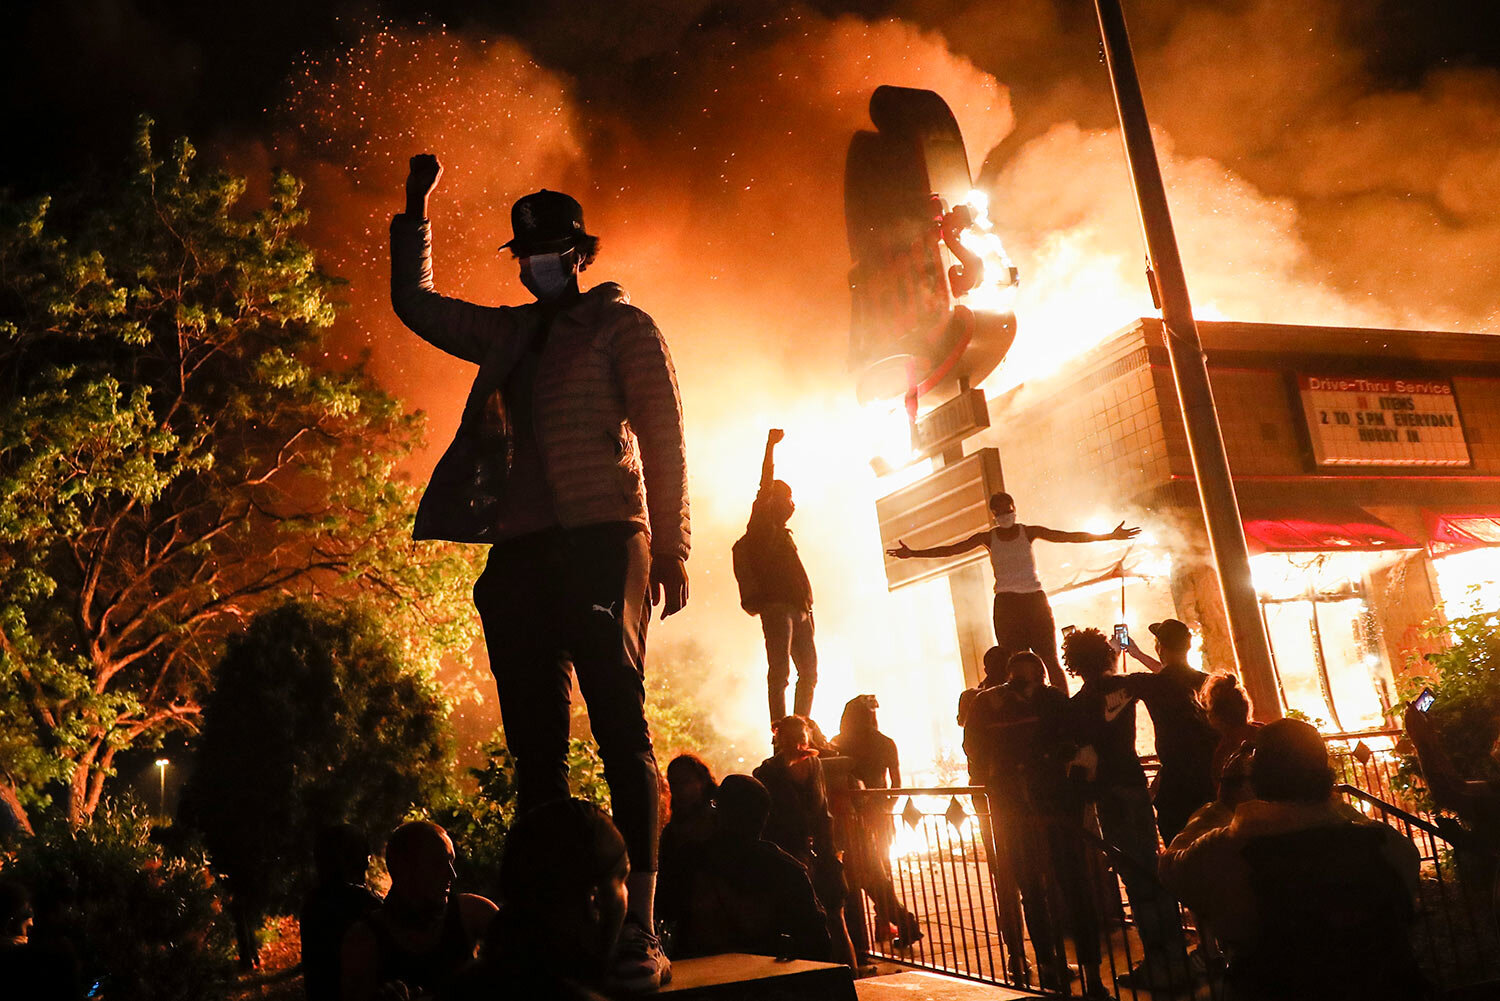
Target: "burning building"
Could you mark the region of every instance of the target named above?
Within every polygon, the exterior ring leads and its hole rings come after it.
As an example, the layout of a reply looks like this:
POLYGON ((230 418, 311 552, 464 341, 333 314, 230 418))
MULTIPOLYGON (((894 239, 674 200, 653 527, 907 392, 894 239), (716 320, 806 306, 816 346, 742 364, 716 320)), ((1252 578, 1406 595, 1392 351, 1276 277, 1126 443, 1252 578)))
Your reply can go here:
MULTIPOLYGON (((1398 680, 1440 640, 1443 617, 1500 604, 1500 446, 1500 337, 1419 331, 1219 322, 1199 324, 1241 511, 1283 708, 1302 711, 1336 731, 1380 727, 1398 713, 1398 680)), ((1160 321, 1142 318, 1044 380, 1031 380, 988 401, 989 426, 969 438, 964 449, 972 457, 994 448, 1005 489, 1016 495, 1022 520, 1068 528, 1105 529, 1124 516, 1145 528, 1135 541, 1081 548, 1037 546, 1038 566, 1060 625, 1108 627, 1123 620, 1138 637, 1151 621, 1177 616, 1201 632, 1205 668, 1231 670, 1233 661, 1160 321)), ((943 545, 974 529, 955 521, 906 538, 912 545, 943 545)), ((929 570, 989 574, 983 559, 929 570)))

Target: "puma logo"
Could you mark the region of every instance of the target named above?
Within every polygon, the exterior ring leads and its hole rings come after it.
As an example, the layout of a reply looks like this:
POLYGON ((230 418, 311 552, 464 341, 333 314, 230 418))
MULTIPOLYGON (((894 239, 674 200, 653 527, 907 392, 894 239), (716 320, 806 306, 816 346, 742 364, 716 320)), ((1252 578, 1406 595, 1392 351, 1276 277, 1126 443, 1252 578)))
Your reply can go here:
POLYGON ((591 611, 599 612, 607 616, 612 619, 616 618, 615 606, 619 603, 614 601, 607 607, 596 604, 591 605, 591 611))

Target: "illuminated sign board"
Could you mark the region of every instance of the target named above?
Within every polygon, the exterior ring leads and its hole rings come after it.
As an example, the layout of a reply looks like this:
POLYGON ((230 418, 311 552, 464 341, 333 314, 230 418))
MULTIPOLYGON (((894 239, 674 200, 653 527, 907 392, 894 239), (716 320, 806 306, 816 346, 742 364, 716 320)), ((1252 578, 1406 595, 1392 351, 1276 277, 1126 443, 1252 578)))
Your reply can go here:
MULTIPOLYGON (((991 527, 988 502, 991 495, 1004 489, 999 453, 994 447, 986 447, 939 469, 924 478, 875 502, 882 547, 889 550, 903 541, 917 549, 953 544, 991 527)), ((890 590, 949 574, 964 565, 986 558, 986 551, 982 548, 960 555, 941 558, 897 560, 887 555, 884 562, 890 590)))
POLYGON ((1317 466, 1467 466, 1471 461, 1451 382, 1443 379, 1337 376, 1298 374, 1298 386, 1317 466))

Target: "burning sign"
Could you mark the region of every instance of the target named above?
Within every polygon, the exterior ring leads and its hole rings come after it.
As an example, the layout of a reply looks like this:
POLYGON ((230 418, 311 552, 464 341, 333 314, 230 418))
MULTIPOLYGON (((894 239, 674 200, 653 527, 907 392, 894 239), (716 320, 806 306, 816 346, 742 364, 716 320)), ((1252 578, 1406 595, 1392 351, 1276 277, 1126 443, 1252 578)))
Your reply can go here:
POLYGON ((853 267, 849 275, 852 293, 851 356, 861 403, 904 398, 908 416, 914 419, 921 396, 952 390, 962 380, 975 385, 997 367, 1015 337, 1014 292, 1018 277, 989 218, 986 198, 973 189, 963 139, 948 104, 932 91, 882 86, 872 96, 869 113, 878 130, 856 132, 846 158, 845 209, 853 267))

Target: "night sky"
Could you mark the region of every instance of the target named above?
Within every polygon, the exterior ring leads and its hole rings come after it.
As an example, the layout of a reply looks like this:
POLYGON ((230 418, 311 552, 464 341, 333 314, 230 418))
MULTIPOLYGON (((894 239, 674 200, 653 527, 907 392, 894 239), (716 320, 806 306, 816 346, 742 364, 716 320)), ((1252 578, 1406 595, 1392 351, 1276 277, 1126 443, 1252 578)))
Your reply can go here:
MULTIPOLYGON (((880 83, 934 88, 952 104, 999 232, 1020 270, 1019 336, 994 391, 1045 373, 1150 310, 1139 231, 1090 3, 1079 0, 923 0, 854 4, 679 0, 642 9, 614 0, 555 3, 215 4, 177 0, 58 0, 9 4, 0 69, 6 76, 4 184, 22 196, 48 191, 79 175, 106 177, 124 163, 138 114, 152 115, 160 143, 188 134, 205 160, 250 177, 251 200, 277 165, 305 179, 310 240, 326 268, 348 279, 346 309, 328 342, 329 365, 368 356, 372 374, 429 418, 432 450, 448 442, 473 372, 405 332, 389 310, 385 228, 400 202, 407 156, 431 149, 448 167, 432 208, 439 287, 483 303, 521 302, 514 263, 494 249, 507 238, 511 200, 542 186, 576 193, 605 248, 586 280, 619 280, 667 334, 682 387, 694 509, 693 604, 661 628, 656 645, 695 640, 716 665, 714 704, 755 726, 764 712, 763 654, 755 622, 739 611, 727 555, 747 516, 767 426, 787 428, 778 471, 798 492, 798 545, 819 588, 820 651, 829 706, 874 687, 917 720, 952 719, 947 689, 910 676, 910 663, 953 657, 945 603, 886 592, 874 519, 866 418, 855 404, 847 363, 848 293, 841 182, 848 135, 867 126, 867 95, 880 83)), ((1500 332, 1493 263, 1500 258, 1500 34, 1493 11, 1463 0, 1127 0, 1126 8, 1195 305, 1203 318, 1500 332)), ((1083 526, 1096 510, 1048 512, 1049 522, 1083 526)), ((420 480, 437 456, 431 449, 410 470, 420 480)))
MULTIPOLYGON (((361 18, 376 14, 402 24, 441 24, 490 36, 504 34, 524 40, 538 61, 574 79, 582 91, 650 104, 651 62, 692 46, 703 36, 728 30, 753 35, 757 27, 787 5, 775 2, 679 2, 677 15, 657 15, 645 23, 612 1, 492 3, 473 0, 427 3, 321 3, 278 0, 245 5, 174 0, 16 0, 6 6, 7 31, 0 33, 0 69, 5 75, 4 135, 12 152, 3 163, 3 183, 23 192, 45 187, 50 177, 117 158, 138 113, 150 112, 166 133, 208 138, 264 130, 292 68, 304 54, 325 54, 349 40, 361 18), (573 46, 569 36, 615 44, 573 46)), ((1493 6, 1472 0, 1368 0, 1349 4, 1341 29, 1368 58, 1368 69, 1379 83, 1396 88, 1414 86, 1434 67, 1500 67, 1500 17, 1493 6)), ((987 7, 1002 13, 1022 5, 996 0, 990 3, 810 3, 805 8, 824 14, 898 15, 921 24, 943 24, 956 9, 987 7)), ((1139 43, 1153 11, 1244 7, 1243 2, 1126 4, 1139 43)), ((1053 2, 1061 17, 1091 30, 1092 5, 1078 0, 1053 2)))

